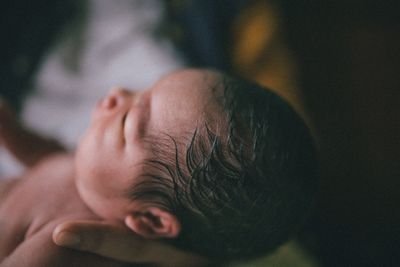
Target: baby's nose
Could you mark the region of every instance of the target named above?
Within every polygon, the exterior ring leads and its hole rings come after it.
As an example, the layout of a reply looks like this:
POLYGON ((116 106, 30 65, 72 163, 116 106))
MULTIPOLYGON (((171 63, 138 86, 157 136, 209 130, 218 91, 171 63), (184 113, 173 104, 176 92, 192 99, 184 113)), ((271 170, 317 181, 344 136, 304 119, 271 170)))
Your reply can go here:
POLYGON ((111 109, 120 105, 127 101, 127 99, 130 95, 132 93, 128 90, 123 88, 113 88, 109 93, 105 99, 103 101, 102 105, 104 108, 111 109))

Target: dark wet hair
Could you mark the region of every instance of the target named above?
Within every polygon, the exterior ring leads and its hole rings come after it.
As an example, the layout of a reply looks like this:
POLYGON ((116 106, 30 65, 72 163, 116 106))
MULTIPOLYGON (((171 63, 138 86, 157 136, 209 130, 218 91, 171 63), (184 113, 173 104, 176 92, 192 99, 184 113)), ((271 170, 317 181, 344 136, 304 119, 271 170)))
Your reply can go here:
POLYGON ((130 191, 130 198, 151 201, 172 212, 180 221, 182 228, 180 235, 176 238, 168 241, 179 248, 197 253, 218 260, 248 259, 269 253, 291 237, 301 227, 310 211, 317 189, 317 181, 315 151, 312 138, 304 122, 286 102, 270 91, 253 83, 224 75, 215 88, 221 88, 220 96, 215 95, 226 115, 227 127, 226 131, 212 131, 205 121, 204 127, 195 129, 191 140, 181 140, 168 136, 159 142, 156 147, 158 158, 150 160, 146 163, 159 169, 164 175, 145 174, 146 179, 130 191), (186 146, 186 153, 183 158, 178 152, 179 147, 186 146))

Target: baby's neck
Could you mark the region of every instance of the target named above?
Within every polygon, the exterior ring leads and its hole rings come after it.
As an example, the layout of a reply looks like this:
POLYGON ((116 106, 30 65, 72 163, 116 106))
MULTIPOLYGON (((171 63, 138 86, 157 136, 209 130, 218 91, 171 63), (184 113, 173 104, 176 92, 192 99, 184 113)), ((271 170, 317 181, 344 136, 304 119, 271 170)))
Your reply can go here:
POLYGON ((84 182, 81 181, 82 177, 76 178, 78 177, 74 176, 74 181, 78 194, 80 198, 86 205, 91 211, 99 217, 105 220, 114 222, 120 225, 124 225, 125 213, 123 209, 125 200, 114 197, 106 198, 102 196, 95 191, 87 188, 84 182))

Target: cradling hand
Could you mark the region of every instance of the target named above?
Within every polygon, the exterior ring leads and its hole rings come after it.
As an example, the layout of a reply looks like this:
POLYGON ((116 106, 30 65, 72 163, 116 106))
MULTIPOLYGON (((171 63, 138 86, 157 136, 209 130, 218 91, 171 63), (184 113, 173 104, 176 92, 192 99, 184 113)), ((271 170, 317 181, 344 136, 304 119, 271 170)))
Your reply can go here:
POLYGON ((4 140, 9 133, 12 132, 16 125, 16 117, 14 112, 11 108, 6 102, 6 101, 1 98, 0 99, 0 143, 2 143, 6 140, 4 140))
POLYGON ((209 266, 210 262, 204 258, 195 254, 182 251, 160 241, 145 239, 137 235, 128 229, 103 222, 91 221, 77 221, 73 222, 68 222, 58 225, 53 232, 53 240, 57 245, 84 251, 90 252, 113 259, 131 263, 152 263, 162 267, 192 267, 209 266))

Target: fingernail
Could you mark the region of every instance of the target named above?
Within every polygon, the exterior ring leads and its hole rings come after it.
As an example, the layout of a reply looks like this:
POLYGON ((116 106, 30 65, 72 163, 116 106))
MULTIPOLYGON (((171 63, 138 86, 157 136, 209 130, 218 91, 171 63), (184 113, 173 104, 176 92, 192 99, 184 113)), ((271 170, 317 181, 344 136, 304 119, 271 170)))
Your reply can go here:
POLYGON ((59 233, 56 239, 56 243, 59 245, 69 247, 78 247, 81 241, 81 239, 79 235, 73 233, 67 232, 63 232, 59 233))

